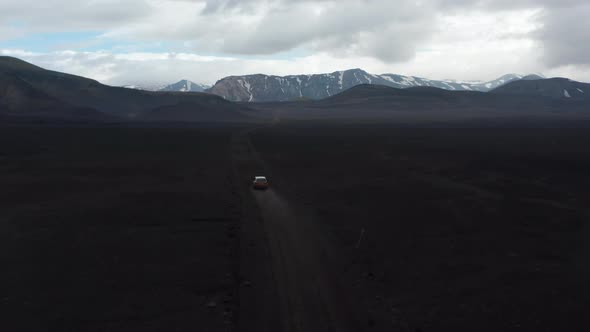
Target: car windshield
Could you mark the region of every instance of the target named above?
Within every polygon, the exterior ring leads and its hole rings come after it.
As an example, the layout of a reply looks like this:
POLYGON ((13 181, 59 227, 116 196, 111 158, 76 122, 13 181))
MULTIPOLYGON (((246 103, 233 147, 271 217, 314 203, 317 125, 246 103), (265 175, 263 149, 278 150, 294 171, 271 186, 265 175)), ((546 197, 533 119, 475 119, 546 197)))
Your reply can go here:
POLYGON ((256 178, 255 181, 258 182, 267 182, 267 179, 265 178, 256 178))

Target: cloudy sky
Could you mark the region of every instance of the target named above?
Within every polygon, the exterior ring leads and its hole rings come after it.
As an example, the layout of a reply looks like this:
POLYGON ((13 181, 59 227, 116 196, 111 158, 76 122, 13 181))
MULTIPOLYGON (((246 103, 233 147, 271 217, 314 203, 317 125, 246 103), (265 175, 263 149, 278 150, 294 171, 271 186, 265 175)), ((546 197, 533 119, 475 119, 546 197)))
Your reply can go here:
POLYGON ((0 0, 0 54, 15 56, 47 68, 90 77, 108 84, 119 85, 131 84, 158 85, 185 78, 197 82, 211 84, 224 76, 260 73, 283 75, 320 73, 360 67, 372 73, 396 73, 427 77, 433 79, 489 80, 507 73, 541 73, 547 76, 563 76, 590 83, 590 0, 270 0, 17 0, 0 0))

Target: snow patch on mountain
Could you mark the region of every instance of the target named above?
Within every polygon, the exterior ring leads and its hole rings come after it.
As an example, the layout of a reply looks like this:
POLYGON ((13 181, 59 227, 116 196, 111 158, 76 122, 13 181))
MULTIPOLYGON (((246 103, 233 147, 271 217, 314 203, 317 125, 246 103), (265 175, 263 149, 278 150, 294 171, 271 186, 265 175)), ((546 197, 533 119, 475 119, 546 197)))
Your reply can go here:
POLYGON ((145 84, 147 85, 137 84, 127 84, 129 85, 124 85, 121 87, 125 88, 137 90, 150 91, 158 91, 163 87, 160 85, 153 85, 145 84))
POLYGON ((246 90, 246 93, 247 91, 249 97, 248 102, 252 102, 254 98, 252 92, 252 88, 250 83, 245 80, 238 80, 238 82, 242 84, 246 90))
POLYGON ((134 85, 124 85, 123 88, 126 88, 136 90, 143 90, 140 86, 134 85))

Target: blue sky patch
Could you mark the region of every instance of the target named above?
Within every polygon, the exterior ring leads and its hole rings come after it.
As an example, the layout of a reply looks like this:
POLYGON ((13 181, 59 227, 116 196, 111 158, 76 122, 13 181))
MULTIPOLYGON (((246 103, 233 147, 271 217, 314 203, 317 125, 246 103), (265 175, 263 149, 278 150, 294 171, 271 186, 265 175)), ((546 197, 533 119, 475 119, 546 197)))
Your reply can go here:
POLYGON ((111 40, 100 38, 101 32, 89 31, 82 31, 78 32, 41 33, 30 34, 16 39, 7 40, 0 42, 0 48, 21 49, 34 52, 48 52, 66 50, 95 51, 113 48, 114 44, 111 40))

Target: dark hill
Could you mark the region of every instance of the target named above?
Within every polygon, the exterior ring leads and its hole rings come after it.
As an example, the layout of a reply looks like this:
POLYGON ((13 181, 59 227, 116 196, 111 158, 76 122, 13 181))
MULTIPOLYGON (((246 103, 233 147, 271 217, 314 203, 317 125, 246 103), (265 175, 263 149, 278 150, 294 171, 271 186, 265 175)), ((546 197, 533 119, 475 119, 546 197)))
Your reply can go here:
POLYGON ((574 81, 564 78, 551 78, 553 79, 531 80, 521 80, 509 83, 490 92, 491 94, 514 95, 519 95, 539 97, 546 97, 555 99, 574 100, 590 100, 590 84, 574 81))
POLYGON ((330 97, 324 99, 320 102, 330 103, 331 102, 348 102, 357 100, 360 101, 366 101, 367 99, 399 97, 402 96, 407 96, 411 94, 410 90, 400 89, 381 85, 364 84, 356 86, 330 97))
POLYGON ((317 104, 325 105, 336 104, 353 104, 364 103, 368 105, 384 103, 394 104, 419 103, 431 103, 442 102, 446 103, 453 102, 457 103, 469 99, 480 99, 484 97, 485 93, 469 91, 450 91, 438 88, 430 87, 416 87, 404 89, 393 88, 386 86, 364 84, 366 85, 359 85, 336 95, 317 102, 317 104))
POLYGON ((36 109, 42 105, 53 103, 51 107, 56 108, 72 107, 82 109, 94 109, 103 113, 124 118, 133 118, 140 117, 145 113, 166 106, 171 106, 186 103, 193 105, 193 109, 213 111, 217 109, 240 111, 242 107, 231 103, 218 96, 202 93, 151 92, 104 85, 94 80, 78 76, 43 69, 18 59, 10 57, 0 57, 0 74, 5 83, 3 88, 14 92, 7 93, 2 98, 0 104, 21 105, 20 107, 36 109), (22 93, 16 93, 12 90, 22 91, 22 93))
POLYGON ((151 121, 180 122, 230 122, 237 123, 248 122, 254 119, 247 114, 248 110, 245 106, 242 110, 236 110, 235 105, 228 103, 215 108, 202 107, 198 104, 187 102, 183 102, 175 105, 163 106, 146 112, 141 114, 138 120, 151 121))
POLYGON ((590 113, 590 103, 583 100, 568 100, 522 94, 511 94, 489 93, 470 91, 451 91, 430 87, 418 87, 403 89, 374 85, 358 85, 337 95, 318 101, 261 104, 250 104, 253 108, 267 112, 280 110, 285 118, 304 119, 334 119, 359 120, 391 120, 403 122, 424 121, 443 121, 481 119, 505 119, 548 118, 554 115, 564 113, 569 114, 563 116, 580 116, 587 117, 590 113))
POLYGON ((521 79, 524 80, 542 80, 546 78, 536 74, 531 74, 526 76, 525 76, 521 79))
POLYGON ((93 109, 84 107, 76 107, 52 97, 45 93, 35 88, 26 82, 17 77, 4 73, 0 73, 0 116, 6 120, 15 120, 27 118, 59 118, 96 120, 103 119, 110 119, 110 117, 93 109))

